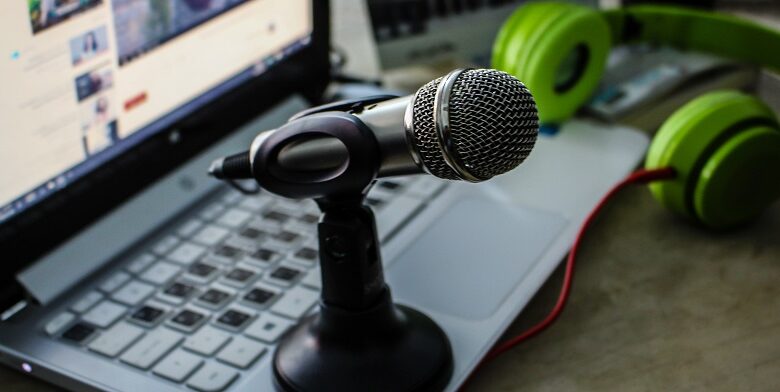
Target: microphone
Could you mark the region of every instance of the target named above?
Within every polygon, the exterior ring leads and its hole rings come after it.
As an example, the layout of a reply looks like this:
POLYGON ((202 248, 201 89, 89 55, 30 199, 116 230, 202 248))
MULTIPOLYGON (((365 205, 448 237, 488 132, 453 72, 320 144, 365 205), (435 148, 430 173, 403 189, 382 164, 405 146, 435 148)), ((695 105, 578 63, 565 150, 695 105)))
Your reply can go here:
MULTIPOLYGON (((526 159, 534 145, 538 134, 538 115, 534 99, 522 82, 505 72, 489 69, 460 69, 427 83, 412 95, 351 108, 350 115, 368 128, 375 139, 378 147, 378 177, 425 173, 444 179, 480 182, 513 169, 526 159)), ((305 139, 297 138, 283 139, 287 144, 278 149, 272 163, 290 172, 319 172, 332 170, 345 164, 350 158, 347 148, 338 138, 318 136, 305 139)), ((216 160, 209 169, 210 174, 218 178, 234 179, 253 178, 253 168, 261 153, 269 150, 266 144, 270 136, 300 121, 310 121, 316 127, 318 112, 316 108, 295 117, 287 124, 273 131, 262 133, 255 138, 249 151, 216 160)))

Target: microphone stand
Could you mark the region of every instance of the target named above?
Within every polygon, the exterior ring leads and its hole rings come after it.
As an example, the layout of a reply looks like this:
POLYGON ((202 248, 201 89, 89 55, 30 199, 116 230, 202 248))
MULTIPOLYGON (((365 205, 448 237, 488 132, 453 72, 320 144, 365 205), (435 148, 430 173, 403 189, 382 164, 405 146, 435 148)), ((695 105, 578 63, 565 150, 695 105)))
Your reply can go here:
POLYGON ((284 336, 274 355, 273 370, 277 387, 285 391, 436 391, 445 389, 452 372, 452 356, 450 344, 445 334, 431 319, 420 312, 406 306, 393 303, 389 288, 385 282, 374 215, 370 208, 364 205, 365 192, 316 199, 322 214, 318 227, 320 260, 322 275, 322 294, 319 313, 309 316, 284 336))
MULTIPOLYGON (((319 312, 307 317, 282 337, 273 357, 273 373, 277 388, 286 391, 438 391, 445 388, 451 375, 453 364, 451 347, 447 336, 435 322, 420 312, 403 305, 394 304, 384 277, 374 214, 364 203, 366 194, 377 177, 380 152, 375 136, 356 116, 332 110, 344 109, 344 104, 326 106, 327 111, 317 108, 304 112, 253 145, 250 153, 255 159, 251 161, 253 177, 269 192, 292 198, 314 198, 322 213, 318 226, 319 252, 322 277, 322 288, 319 312), (334 165, 327 161, 320 166, 290 166, 278 158, 287 147, 314 138, 327 138, 339 140, 345 152, 344 161, 334 165)), ((365 102, 348 102, 350 110, 358 111, 365 102)), ((387 97, 373 97, 380 101, 387 97)))

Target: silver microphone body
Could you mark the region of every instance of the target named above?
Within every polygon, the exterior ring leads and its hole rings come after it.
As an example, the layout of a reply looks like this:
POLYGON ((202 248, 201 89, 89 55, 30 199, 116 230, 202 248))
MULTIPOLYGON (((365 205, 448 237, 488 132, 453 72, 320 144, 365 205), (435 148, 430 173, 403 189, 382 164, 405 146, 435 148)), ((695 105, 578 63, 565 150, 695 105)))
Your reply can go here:
MULTIPOLYGON (((361 108, 359 113, 350 113, 370 129, 376 140, 379 148, 379 164, 378 177, 425 173, 421 164, 414 159, 414 151, 408 140, 405 121, 406 117, 411 116, 411 103, 414 96, 405 96, 384 101, 361 108)), ((336 138, 318 137, 302 141, 289 145, 280 152, 277 159, 280 165, 287 169, 313 171, 331 169, 340 165, 348 159, 348 155, 344 145, 336 138)), ((262 144, 275 130, 259 134, 253 141, 250 151, 250 160, 254 157, 262 144)), ((305 117, 293 121, 305 121, 305 117)))
MULTIPOLYGON (((538 132, 537 110, 532 95, 520 81, 505 72, 487 69, 469 69, 454 71, 423 86, 415 94, 352 108, 348 113, 368 129, 375 140, 378 151, 377 177, 425 173, 446 179, 480 182, 513 169, 525 160, 535 143, 538 132)), ((350 162, 350 156, 345 145, 336 137, 318 135, 314 132, 311 137, 297 138, 279 146, 277 139, 274 145, 280 147, 270 162, 288 173, 334 172, 350 162)), ((253 168, 267 140, 277 131, 282 132, 286 127, 314 129, 321 127, 327 112, 316 113, 298 117, 279 129, 258 135, 251 145, 248 158, 253 168)), ((216 168, 227 167, 224 161, 211 165, 216 168)), ((221 174, 221 170, 212 170, 215 175, 221 174)))

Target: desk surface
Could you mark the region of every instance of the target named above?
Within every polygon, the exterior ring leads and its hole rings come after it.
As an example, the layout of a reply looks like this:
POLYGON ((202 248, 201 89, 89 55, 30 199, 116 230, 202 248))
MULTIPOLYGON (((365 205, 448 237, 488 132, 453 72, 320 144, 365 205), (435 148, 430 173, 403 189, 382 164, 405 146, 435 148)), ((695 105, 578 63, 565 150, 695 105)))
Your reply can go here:
MULTIPOLYGON (((560 318, 550 329, 485 366, 474 376, 466 390, 539 391, 643 390, 724 391, 780 391, 780 227, 780 203, 751 226, 728 233, 706 232, 680 221, 658 206, 644 187, 624 191, 605 211, 586 237, 577 269, 570 303, 560 318)), ((557 297, 562 275, 560 269, 544 286, 507 332, 507 336, 516 334, 546 315, 557 297)), ((0 368, 0 383, 6 390, 51 391, 57 388, 5 368, 0 368)))

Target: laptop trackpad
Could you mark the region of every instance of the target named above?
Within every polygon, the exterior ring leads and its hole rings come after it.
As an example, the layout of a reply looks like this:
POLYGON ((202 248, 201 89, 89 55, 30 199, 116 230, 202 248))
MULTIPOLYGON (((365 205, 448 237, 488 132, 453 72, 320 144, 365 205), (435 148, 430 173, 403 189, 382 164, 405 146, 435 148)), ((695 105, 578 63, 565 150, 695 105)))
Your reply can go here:
POLYGON ((479 198, 465 198, 454 202, 447 212, 429 226, 398 258, 387 271, 389 281, 395 297, 400 302, 419 307, 422 311, 431 310, 458 317, 475 320, 487 318, 492 315, 566 225, 566 220, 560 215, 496 202, 492 200, 479 198))

